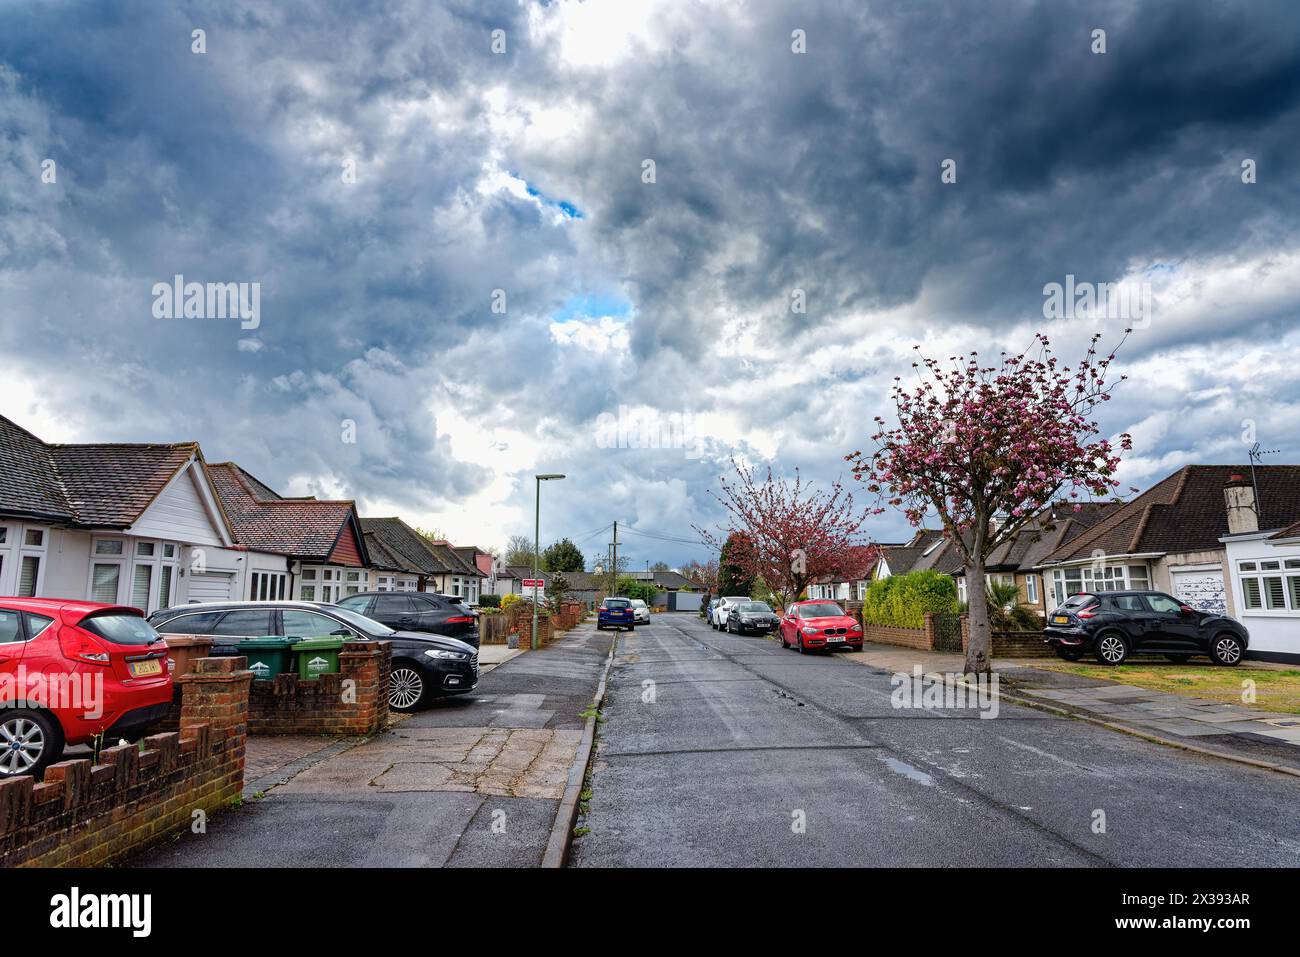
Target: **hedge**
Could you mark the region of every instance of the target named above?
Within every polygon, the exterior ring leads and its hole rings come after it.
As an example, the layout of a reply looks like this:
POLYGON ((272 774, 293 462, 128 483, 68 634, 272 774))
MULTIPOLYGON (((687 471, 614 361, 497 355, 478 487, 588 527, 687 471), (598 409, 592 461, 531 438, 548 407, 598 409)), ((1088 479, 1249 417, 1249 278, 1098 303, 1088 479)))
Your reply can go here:
POLYGON ((919 628, 924 627, 924 612, 929 611, 940 614, 957 613, 958 603, 955 583, 950 576, 931 570, 920 570, 897 576, 892 576, 872 583, 864 599, 862 614, 864 622, 885 626, 919 628))

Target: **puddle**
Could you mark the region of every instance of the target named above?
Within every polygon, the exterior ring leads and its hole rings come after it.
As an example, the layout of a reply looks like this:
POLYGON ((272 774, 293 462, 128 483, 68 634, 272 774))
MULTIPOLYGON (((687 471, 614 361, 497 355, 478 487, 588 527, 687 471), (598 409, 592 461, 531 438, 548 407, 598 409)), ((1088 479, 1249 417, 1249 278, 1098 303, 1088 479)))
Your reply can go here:
POLYGON ((891 757, 879 755, 879 759, 883 762, 894 772, 926 786, 934 786, 934 779, 928 774, 906 763, 891 757))

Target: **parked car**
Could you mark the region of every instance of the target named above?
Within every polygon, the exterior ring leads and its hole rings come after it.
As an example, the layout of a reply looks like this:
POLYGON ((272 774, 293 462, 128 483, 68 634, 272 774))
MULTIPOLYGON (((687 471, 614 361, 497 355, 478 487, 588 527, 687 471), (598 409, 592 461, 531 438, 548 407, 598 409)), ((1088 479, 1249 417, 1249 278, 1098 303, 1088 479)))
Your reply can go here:
POLYGON ((801 654, 818 649, 849 648, 854 651, 861 651, 863 646, 863 634, 861 624, 854 617, 847 615, 837 603, 825 600, 806 600, 790 604, 779 625, 780 642, 783 648, 795 647, 801 654))
POLYGON ((232 639, 276 635, 295 637, 337 636, 359 641, 383 640, 391 643, 392 658, 389 685, 389 706, 396 711, 414 711, 440 697, 467 693, 475 689, 479 676, 477 648, 454 637, 425 632, 394 629, 336 604, 297 601, 267 602, 262 601, 182 605, 156 612, 148 619, 161 633, 209 636, 232 639))
POLYGON ((26 774, 35 775, 60 758, 66 745, 88 744, 98 735, 113 745, 120 739, 136 740, 165 716, 172 705, 173 687, 166 646, 138 609, 84 601, 37 598, 0 598, 0 674, 9 678, 0 682, 0 779, 26 774))
POLYGON ((640 599, 632 599, 631 604, 634 614, 634 619, 636 624, 649 624, 651 619, 651 612, 649 607, 645 601, 640 599))
POLYGON ((767 603, 758 601, 737 602, 730 607, 725 625, 726 632, 744 634, 752 633, 766 635, 775 630, 779 623, 779 618, 767 603))
POLYGON ((716 630, 722 630, 725 626, 731 606, 737 603, 750 601, 749 596, 728 596, 719 598, 711 611, 709 620, 712 627, 716 630))
POLYGON ((364 592, 339 600, 337 605, 382 623, 396 630, 426 632, 454 637, 477 648, 480 644, 477 613, 468 608, 459 597, 417 592, 364 592))
POLYGON ((635 614, 629 599, 616 597, 605 599, 598 608, 597 630, 603 630, 607 628, 625 628, 632 631, 635 626, 635 614))
POLYGON ((1234 666, 1242 661, 1249 642, 1248 630, 1234 619, 1224 615, 1199 611, 1163 592, 1140 590, 1094 593, 1082 593, 1071 596, 1049 616, 1043 638, 1061 658, 1073 661, 1091 653, 1100 664, 1118 665, 1134 654, 1157 654, 1181 663, 1196 654, 1208 655, 1217 665, 1234 666))

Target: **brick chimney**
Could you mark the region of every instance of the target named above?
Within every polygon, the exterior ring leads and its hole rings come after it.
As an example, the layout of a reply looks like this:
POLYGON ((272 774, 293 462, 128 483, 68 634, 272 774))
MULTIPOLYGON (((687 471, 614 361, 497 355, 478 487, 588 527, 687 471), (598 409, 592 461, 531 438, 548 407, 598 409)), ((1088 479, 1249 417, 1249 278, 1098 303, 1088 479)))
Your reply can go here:
POLYGON ((1250 480, 1244 474, 1233 473, 1224 487, 1224 496, 1227 514, 1229 534, 1249 533, 1259 531, 1259 526, 1254 487, 1250 480))

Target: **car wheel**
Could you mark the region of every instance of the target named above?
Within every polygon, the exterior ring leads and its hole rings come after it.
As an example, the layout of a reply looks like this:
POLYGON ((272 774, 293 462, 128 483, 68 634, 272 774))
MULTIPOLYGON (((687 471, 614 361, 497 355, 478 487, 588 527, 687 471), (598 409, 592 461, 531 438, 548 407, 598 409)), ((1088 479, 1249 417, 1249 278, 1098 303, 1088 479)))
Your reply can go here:
POLYGON ((1116 632, 1105 632, 1096 640, 1095 655, 1098 662, 1105 665, 1118 665, 1124 662, 1129 654, 1128 644, 1124 637, 1116 632))
POLYGON ((1186 663, 1192 656, 1189 654, 1184 654, 1180 653, 1176 654, 1171 653, 1164 656, 1171 662, 1178 664, 1186 663))
POLYGON ((1055 654, 1063 660, 1074 662, 1080 660, 1083 655, 1082 649, 1070 648, 1063 648, 1058 646, 1054 648, 1055 654))
POLYGON ((51 717, 41 712, 28 710, 16 710, 0 715, 0 780, 21 775, 38 775, 63 752, 61 730, 51 717))
POLYGON ((797 638, 797 649, 800 655, 809 653, 805 647, 801 634, 797 638))
POLYGON ((1211 656, 1215 663, 1224 666, 1235 666, 1239 664, 1243 656, 1244 649, 1240 640, 1237 636, 1229 633, 1222 633, 1214 638, 1211 648, 1211 656))
POLYGON ((422 673, 410 664, 398 663, 391 669, 389 681, 389 704, 391 709, 400 712, 408 712, 416 710, 425 698, 427 690, 427 683, 422 673))
POLYGON ((784 633, 778 630, 777 634, 777 638, 780 644, 780 646, 783 650, 789 647, 784 637, 784 633))

